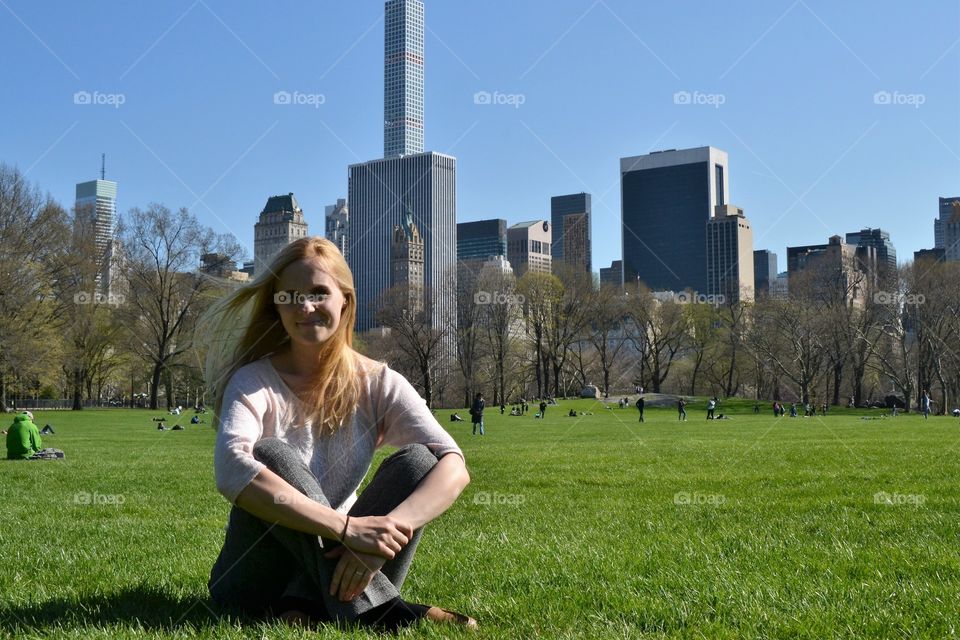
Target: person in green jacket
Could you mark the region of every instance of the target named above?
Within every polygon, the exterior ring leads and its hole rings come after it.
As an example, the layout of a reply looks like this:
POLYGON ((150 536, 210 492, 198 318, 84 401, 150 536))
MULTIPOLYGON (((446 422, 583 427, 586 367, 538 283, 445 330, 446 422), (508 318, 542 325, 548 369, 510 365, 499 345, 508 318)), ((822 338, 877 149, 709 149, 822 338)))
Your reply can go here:
POLYGON ((29 459, 42 448, 42 444, 39 430, 32 420, 33 416, 30 412, 23 412, 14 417, 13 425, 8 430, 6 442, 7 452, 7 458, 11 460, 22 459, 29 459))

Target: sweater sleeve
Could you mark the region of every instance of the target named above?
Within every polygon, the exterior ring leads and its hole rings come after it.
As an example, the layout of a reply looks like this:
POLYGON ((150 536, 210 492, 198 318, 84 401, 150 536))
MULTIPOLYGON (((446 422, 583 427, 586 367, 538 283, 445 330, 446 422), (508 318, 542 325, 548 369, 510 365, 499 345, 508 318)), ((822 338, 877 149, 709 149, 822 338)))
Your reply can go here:
POLYGON ((225 389, 214 453, 214 467, 217 490, 231 503, 235 503, 237 497, 265 466, 253 458, 253 447, 263 432, 263 418, 267 408, 266 390, 253 379, 249 372, 241 369, 235 373, 225 389))
POLYGON ((410 444, 424 444, 436 455, 438 459, 449 453, 454 453, 464 458, 463 453, 450 434, 445 431, 427 406, 425 401, 402 375, 385 366, 379 376, 379 387, 376 391, 375 404, 381 436, 379 443, 397 447, 401 447, 410 444))

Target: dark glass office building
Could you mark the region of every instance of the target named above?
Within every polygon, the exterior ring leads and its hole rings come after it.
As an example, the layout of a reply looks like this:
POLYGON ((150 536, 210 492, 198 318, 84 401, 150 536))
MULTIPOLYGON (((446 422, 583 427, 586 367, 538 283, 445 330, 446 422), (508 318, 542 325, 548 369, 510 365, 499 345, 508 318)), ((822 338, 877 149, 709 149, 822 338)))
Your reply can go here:
POLYGON ((771 288, 774 284, 778 275, 777 255, 769 250, 756 250, 753 252, 754 260, 754 276, 755 280, 754 287, 756 297, 769 294, 771 288))
POLYGON ((507 256, 507 244, 506 219, 489 219, 480 221, 457 223, 457 261, 472 259, 484 259, 494 256, 507 256))
POLYGON ((552 250, 552 259, 555 264, 561 262, 577 266, 589 273, 592 269, 592 239, 591 235, 592 205, 592 197, 588 192, 551 197, 552 250))
POLYGON ((728 202, 727 153, 711 147, 681 150, 670 150, 621 159, 622 239, 625 287, 642 282, 653 291, 682 291, 688 289, 705 294, 708 288, 707 275, 707 221, 714 215, 715 207, 728 202))
POLYGON ((868 247, 875 247, 880 278, 886 278, 894 275, 897 265, 897 256, 895 248, 890 239, 890 233, 881 229, 865 228, 858 232, 847 233, 845 239, 847 244, 868 247))

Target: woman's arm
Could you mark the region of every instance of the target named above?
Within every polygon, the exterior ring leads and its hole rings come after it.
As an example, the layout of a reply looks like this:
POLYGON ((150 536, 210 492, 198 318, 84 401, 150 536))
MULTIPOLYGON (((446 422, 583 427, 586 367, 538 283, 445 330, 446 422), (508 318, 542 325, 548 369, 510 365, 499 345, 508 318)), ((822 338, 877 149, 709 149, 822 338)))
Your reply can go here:
MULTIPOLYGON (((463 458, 456 453, 449 453, 441 458, 410 495, 390 513, 392 517, 415 528, 419 528, 439 516, 451 506, 470 480, 463 458)), ((326 555, 330 558, 340 558, 330 588, 330 593, 344 602, 352 601, 369 585, 374 575, 383 565, 382 559, 363 554, 344 553, 339 547, 326 555)))
POLYGON ((263 468, 237 496, 236 505, 255 516, 268 522, 274 522, 284 527, 333 540, 340 540, 346 523, 346 536, 342 541, 344 545, 353 550, 390 559, 406 545, 412 535, 413 527, 396 517, 384 516, 350 517, 348 525, 345 515, 304 495, 268 468, 263 468))
POLYGON ((463 458, 455 453, 448 453, 442 457, 410 495, 390 513, 392 517, 417 529, 436 518, 444 512, 453 504, 470 480, 463 458))

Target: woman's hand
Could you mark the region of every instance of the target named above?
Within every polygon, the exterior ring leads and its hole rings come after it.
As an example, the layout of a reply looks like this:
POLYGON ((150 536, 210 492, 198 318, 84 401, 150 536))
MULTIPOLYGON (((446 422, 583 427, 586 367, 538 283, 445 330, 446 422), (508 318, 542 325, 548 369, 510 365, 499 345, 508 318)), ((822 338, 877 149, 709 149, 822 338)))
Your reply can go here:
POLYGON ((413 534, 412 526, 392 516, 363 516, 359 517, 350 517, 346 527, 343 545, 354 552, 382 557, 384 559, 391 559, 406 545, 413 534))
POLYGON ((339 558, 330 586, 330 595, 337 597, 343 602, 351 601, 362 593, 370 583, 373 577, 380 569, 387 560, 381 556, 356 552, 341 546, 325 554, 327 558, 334 559, 339 558))

